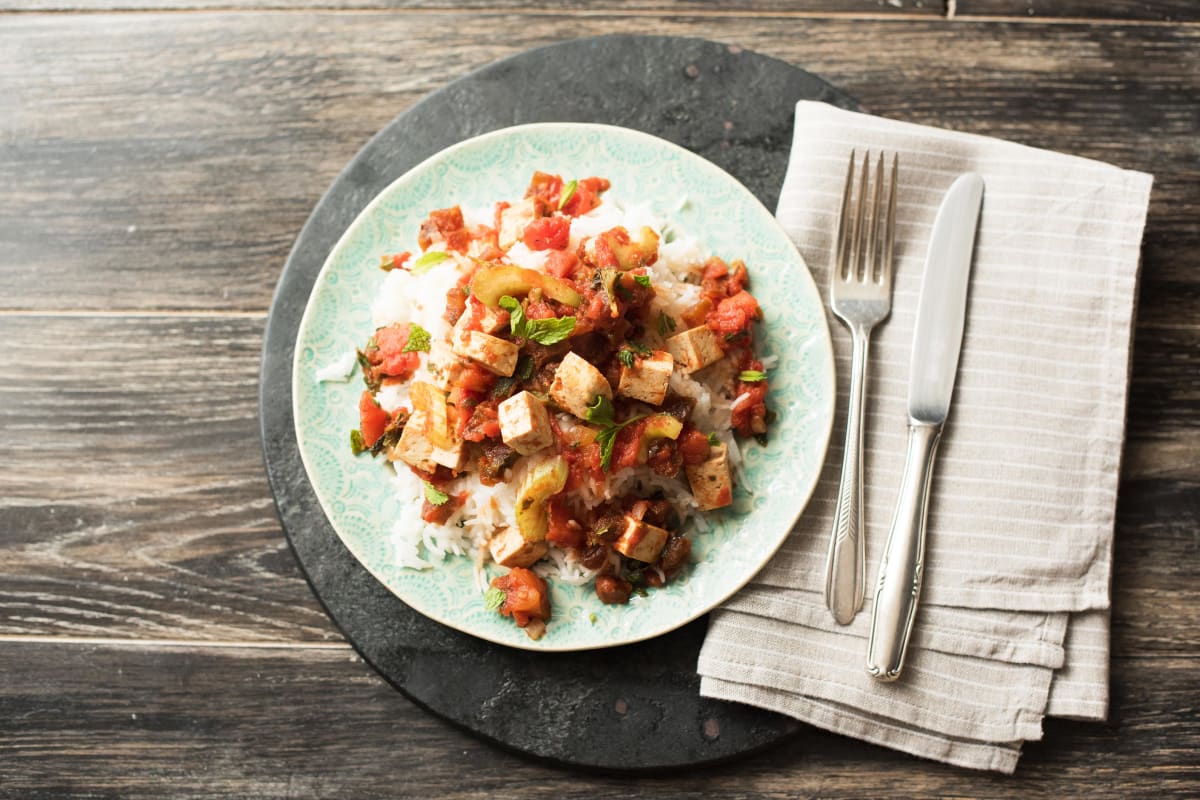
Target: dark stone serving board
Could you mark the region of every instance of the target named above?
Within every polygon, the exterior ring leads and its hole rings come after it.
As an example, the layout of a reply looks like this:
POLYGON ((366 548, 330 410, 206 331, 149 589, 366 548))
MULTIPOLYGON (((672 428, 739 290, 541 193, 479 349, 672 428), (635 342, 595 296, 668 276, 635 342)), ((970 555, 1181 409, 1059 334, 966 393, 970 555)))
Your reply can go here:
POLYGON ((322 605, 362 657, 409 698, 440 717, 503 747, 561 764, 601 770, 644 771, 677 768, 718 761, 756 751, 798 731, 798 722, 763 710, 701 698, 695 664, 707 628, 704 618, 651 641, 599 651, 546 654, 506 648, 450 629, 417 614, 372 577, 346 549, 324 515, 301 463, 293 427, 291 370, 298 325, 321 266, 342 233, 376 194, 420 161, 463 139, 514 124, 549 121, 599 122, 643 130, 679 144, 718 164, 741 181, 770 209, 776 203, 790 148, 794 103, 806 98, 854 108, 854 101, 825 82, 793 66, 738 48, 696 39, 620 35, 565 42, 515 55, 457 80, 399 115, 357 154, 321 199, 298 237, 278 284, 266 330, 260 385, 260 413, 265 461, 278 512, 294 553, 322 605))

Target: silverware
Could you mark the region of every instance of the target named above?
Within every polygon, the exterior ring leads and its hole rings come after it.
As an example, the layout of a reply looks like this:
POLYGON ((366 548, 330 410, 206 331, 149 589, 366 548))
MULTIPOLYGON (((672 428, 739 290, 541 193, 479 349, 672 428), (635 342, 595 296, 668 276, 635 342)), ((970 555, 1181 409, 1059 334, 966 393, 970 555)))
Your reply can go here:
POLYGON ((845 323, 852 333, 851 385, 839 490, 827 561, 825 601, 838 624, 847 625, 863 605, 864 587, 863 465, 863 416, 870 335, 873 328, 889 315, 891 303, 898 158, 893 154, 889 179, 885 184, 885 156, 879 154, 873 182, 869 181, 870 153, 865 154, 858 182, 857 199, 852 209, 851 198, 855 182, 856 154, 852 151, 845 185, 837 239, 835 264, 830 287, 830 309, 845 323))
POLYGON ((922 584, 927 509, 933 462, 952 397, 963 333, 970 265, 983 194, 983 179, 972 173, 960 176, 945 195, 936 217, 924 272, 912 346, 908 408, 908 441, 906 462, 898 497, 898 503, 880 564, 868 651, 867 672, 881 681, 894 681, 901 673, 922 584))

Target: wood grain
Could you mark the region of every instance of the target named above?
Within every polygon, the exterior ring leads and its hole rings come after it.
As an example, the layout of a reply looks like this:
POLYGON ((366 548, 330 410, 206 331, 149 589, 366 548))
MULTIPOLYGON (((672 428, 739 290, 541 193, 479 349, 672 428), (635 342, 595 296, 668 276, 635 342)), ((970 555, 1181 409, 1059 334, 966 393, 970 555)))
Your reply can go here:
POLYGON ((1139 20, 1163 22, 1183 22, 1200 20, 1200 7, 1191 0, 957 0, 953 5, 955 16, 973 15, 1025 17, 1030 20, 1067 19, 1078 21, 1105 20, 1139 20))
POLYGON ((0 634, 44 634, 204 640, 341 640, 306 586, 281 534, 263 472, 256 421, 257 370, 263 318, 108 317, 0 317, 0 337, 8 351, 0 361, 0 555, 0 634))
POLYGON ((943 0, 719 0, 566 0, 533 3, 528 0, 363 0, 0 0, 0 10, 42 11, 170 10, 237 9, 259 10, 263 9, 292 10, 314 9, 423 11, 508 10, 513 12, 550 11, 564 13, 592 14, 637 12, 658 14, 677 13, 706 13, 717 15, 736 13, 805 15, 906 16, 940 16, 944 11, 943 0))
MULTIPOLYGON (((304 584, 280 531, 263 474, 256 430, 257 372, 263 320, 259 317, 70 315, 0 315, 0 339, 8 346, 0 371, 0 517, 0 635, 54 635, 202 641, 331 641, 339 638, 304 584)), ((1200 467, 1193 463, 1172 471, 1155 453, 1157 439, 1171 439, 1174 424, 1187 425, 1188 397, 1168 395, 1156 404, 1153 383, 1139 396, 1144 420, 1130 435, 1131 459, 1157 465, 1153 476, 1125 475, 1118 508, 1115 636, 1133 652, 1198 653, 1189 633, 1200 628, 1200 564, 1195 557, 1196 486, 1200 484, 1200 467)), ((1173 374, 1180 378, 1179 363, 1168 358, 1151 361, 1163 389, 1173 374)))
MULTIPOLYGON (((0 94, 0 173, 7 188, 0 196, 0 307, 32 309, 153 309, 263 311, 291 242, 324 188, 367 138, 420 97, 471 69, 524 48, 581 35, 648 30, 646 17, 547 14, 200 14, 9 16, 0 30, 0 85, 13 88, 0 94)), ((1040 26, 1002 23, 818 19, 680 18, 654 20, 655 32, 720 38, 805 66, 845 89, 876 113, 1050 147, 1158 173, 1146 248, 1146 292, 1173 298, 1168 309, 1196 313, 1191 255, 1200 247, 1200 221, 1187 207, 1199 174, 1200 28, 1040 26)), ((1147 302, 1144 312, 1152 319, 1164 309, 1147 302)))
POLYGON ((1048 721, 1046 745, 1030 742, 1016 778, 974 773, 935 764, 811 729, 778 748, 733 765, 658 777, 587 776, 542 766, 508 754, 435 721, 385 685, 348 650, 97 646, 85 647, 32 643, 6 646, 6 680, 0 684, 0 707, 6 711, 6 735, 0 739, 0 794, 32 800, 84 797, 183 798, 230 796, 263 798, 342 797, 484 798, 501 796, 551 800, 669 796, 675 798, 857 797, 890 795, 901 785, 906 795, 1124 798, 1134 796, 1186 797, 1200 777, 1197 751, 1180 746, 1200 738, 1200 719, 1187 711, 1200 687, 1195 658, 1116 658, 1113 720, 1105 725, 1048 721))

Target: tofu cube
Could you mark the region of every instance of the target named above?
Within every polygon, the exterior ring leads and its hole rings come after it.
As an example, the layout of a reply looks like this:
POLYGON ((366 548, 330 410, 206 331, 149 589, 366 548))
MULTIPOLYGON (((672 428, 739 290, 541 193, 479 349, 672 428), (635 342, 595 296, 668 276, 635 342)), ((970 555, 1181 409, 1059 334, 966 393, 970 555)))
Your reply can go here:
POLYGON ((465 443, 459 439, 453 448, 439 448, 431 442, 426 434, 428 421, 423 412, 417 411, 412 414, 404 428, 399 441, 387 456, 393 461, 401 461, 419 470, 426 472, 433 472, 439 464, 457 472, 462 468, 465 458, 465 443))
POLYGON ((602 373, 594 366, 573 352, 569 352, 557 369, 550 390, 550 395, 556 404, 581 419, 586 419, 588 406, 595 404, 597 396, 603 396, 611 401, 613 396, 611 385, 602 373))
POLYGON ((462 361, 446 348, 444 344, 439 343, 434 346, 427 363, 427 370, 430 383, 443 392, 449 392, 457 383, 460 375, 465 367, 462 361))
POLYGON ((649 524, 626 514, 623 522, 622 533, 613 546, 617 551, 630 558, 648 563, 652 563, 657 560, 668 539, 668 531, 649 524))
POLYGON ((520 349, 515 343, 478 331, 469 331, 463 339, 454 341, 453 346, 454 352, 458 355, 472 360, 495 374, 502 376, 511 376, 515 370, 520 349))
POLYGON ((503 529, 489 540, 488 546, 494 561, 503 567, 529 567, 542 558, 548 551, 550 544, 546 541, 527 541, 515 526, 503 529))
POLYGON ((724 354, 714 332, 703 324, 666 339, 665 345, 675 361, 681 364, 685 372, 694 372, 721 359, 724 354))
POLYGON ((732 503, 732 482, 728 460, 727 448, 724 443, 711 447, 709 458, 697 465, 684 467, 694 496, 701 510, 708 511, 727 506, 732 503))
POLYGON ((637 359, 632 367, 621 366, 620 376, 617 394, 654 405, 661 405, 667 393, 669 381, 674 365, 674 357, 666 351, 655 351, 649 356, 637 359))
POLYGON ((508 326, 508 319, 507 312, 499 309, 492 309, 472 296, 467 301, 466 309, 452 329, 452 342, 458 342, 466 339, 469 332, 475 330, 487 334, 493 334, 508 326))
POLYGON ((554 438, 550 423, 549 416, 543 403, 528 391, 522 391, 501 403, 498 408, 498 418, 503 442, 522 455, 531 455, 553 444, 554 438))
POLYGON ((525 226, 535 217, 535 206, 532 198, 526 198, 520 202, 505 209, 500 214, 500 227, 498 233, 498 244, 501 249, 507 250, 514 244, 521 239, 525 226))

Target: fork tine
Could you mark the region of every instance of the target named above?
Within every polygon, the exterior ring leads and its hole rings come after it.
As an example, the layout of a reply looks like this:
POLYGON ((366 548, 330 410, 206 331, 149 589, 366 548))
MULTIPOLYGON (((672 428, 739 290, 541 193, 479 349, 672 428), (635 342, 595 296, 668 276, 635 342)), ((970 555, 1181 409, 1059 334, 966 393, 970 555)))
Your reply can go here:
POLYGON ((885 250, 880 268, 880 283, 890 291, 894 266, 893 260, 896 218, 896 200, 898 181, 898 154, 893 154, 886 221, 883 245, 885 250))
POLYGON ((863 169, 860 174, 858 195, 856 199, 854 233, 853 245, 850 263, 850 268, 847 279, 856 281, 861 280, 865 258, 865 247, 866 243, 864 239, 867 205, 865 197, 867 193, 870 161, 870 154, 868 150, 864 155, 863 169))
POLYGON ((834 267, 836 280, 846 280, 848 262, 847 257, 850 234, 847 229, 850 223, 850 218, 849 214, 854 173, 856 153, 852 148, 843 194, 841 213, 839 219, 836 250, 837 255, 834 267))
MULTIPOLYGON (((880 220, 884 187, 883 176, 883 165, 884 155, 881 151, 877 160, 876 171, 871 193, 871 208, 868 242, 869 248, 867 255, 863 277, 863 283, 872 283, 877 282, 876 274, 879 269, 883 251, 881 244, 881 237, 885 234, 885 230, 880 220)), ((866 169, 870 170, 869 162, 866 169)))

